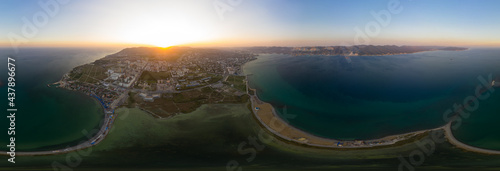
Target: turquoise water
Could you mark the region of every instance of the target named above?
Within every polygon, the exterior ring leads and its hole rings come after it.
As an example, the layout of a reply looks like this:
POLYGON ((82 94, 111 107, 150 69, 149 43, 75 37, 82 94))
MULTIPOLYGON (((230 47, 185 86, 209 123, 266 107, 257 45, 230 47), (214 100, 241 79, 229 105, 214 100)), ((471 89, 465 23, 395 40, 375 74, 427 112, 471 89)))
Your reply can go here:
POLYGON ((456 138, 461 141, 473 146, 485 148, 489 149, 500 150, 500 125, 498 124, 500 121, 500 89, 497 87, 495 93, 492 93, 488 99, 479 102, 479 108, 476 110, 478 111, 470 112, 470 118, 462 118, 462 124, 457 128, 459 129, 453 131, 456 138))
MULTIPOLYGON (((443 114, 447 109, 452 108, 454 103, 462 103, 465 97, 474 95, 475 87, 480 84, 477 78, 479 76, 487 77, 487 75, 500 76, 500 49, 473 49, 466 51, 440 51, 403 55, 381 56, 363 56, 351 57, 352 62, 348 63, 342 56, 314 56, 262 55, 256 60, 245 65, 244 70, 246 74, 254 74, 249 76, 250 86, 257 89, 258 95, 263 101, 270 102, 284 119, 284 109, 286 105, 286 112, 297 117, 288 120, 293 126, 316 135, 324 137, 342 139, 365 139, 378 138, 389 135, 438 127, 444 125, 443 114)), ((498 101, 498 97, 492 95, 476 112, 479 119, 470 118, 467 122, 468 126, 461 127, 457 132, 458 139, 466 138, 475 139, 479 138, 474 132, 483 131, 487 140, 493 144, 500 142, 500 137, 496 132, 500 130, 500 126, 488 125, 490 129, 485 129, 486 121, 500 120, 498 101)))
MULTIPOLYGON (((7 57, 12 55, 16 60, 16 98, 15 100, 18 111, 16 114, 16 151, 41 150, 49 150, 76 144, 81 141, 87 139, 82 130, 91 130, 99 125, 103 117, 103 113, 101 108, 97 102, 89 97, 79 93, 56 88, 50 88, 45 85, 58 81, 66 73, 76 66, 91 62, 106 55, 117 51, 119 49, 110 49, 96 48, 92 49, 58 48, 30 48, 20 49, 18 54, 13 52, 9 49, 5 48, 0 51, 1 60, 0 65, 7 66, 7 57)), ((7 129, 10 122, 5 118, 0 121, 5 132, 0 134, 0 140, 1 144, 8 144, 10 136, 7 135, 7 129)), ((3 83, 7 82, 7 67, 1 67, 5 74, 0 75, 1 80, 3 83)), ((6 94, 3 94, 5 103, 1 105, 2 111, 6 111, 7 105, 7 101, 6 94)), ((5 83, 0 88, 2 92, 7 92, 7 87, 5 83)), ((0 150, 6 150, 6 146, 2 145, 0 150)))

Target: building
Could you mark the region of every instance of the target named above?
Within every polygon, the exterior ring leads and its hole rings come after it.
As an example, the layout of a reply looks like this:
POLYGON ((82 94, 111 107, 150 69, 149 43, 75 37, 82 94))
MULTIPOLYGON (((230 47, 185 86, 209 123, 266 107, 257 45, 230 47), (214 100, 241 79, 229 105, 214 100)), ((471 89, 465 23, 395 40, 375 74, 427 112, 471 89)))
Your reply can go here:
POLYGON ((150 94, 144 93, 140 93, 139 96, 142 97, 144 101, 153 102, 155 98, 156 99, 161 97, 161 94, 157 93, 158 94, 150 94))
POLYGON ((119 86, 123 87, 128 88, 131 86, 131 82, 127 82, 129 83, 119 83, 119 86))
POLYGON ((110 79, 115 80, 116 80, 122 75, 119 73, 112 73, 110 77, 110 79))

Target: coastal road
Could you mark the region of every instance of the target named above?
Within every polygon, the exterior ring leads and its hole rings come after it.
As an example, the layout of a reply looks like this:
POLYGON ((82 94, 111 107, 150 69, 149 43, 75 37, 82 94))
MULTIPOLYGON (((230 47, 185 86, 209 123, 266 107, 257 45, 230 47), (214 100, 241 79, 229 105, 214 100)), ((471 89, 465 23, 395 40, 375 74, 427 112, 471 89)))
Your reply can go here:
POLYGON ((112 104, 110 106, 111 109, 114 109, 120 105, 120 102, 125 99, 128 98, 128 94, 130 90, 127 89, 127 90, 122 93, 119 97, 119 98, 114 100, 112 104))
MULTIPOLYGON (((49 155, 65 153, 84 149, 96 145, 102 141, 108 134, 113 124, 116 117, 115 113, 110 113, 106 112, 106 107, 105 109, 103 105, 102 107, 104 115, 104 121, 100 127, 99 130, 95 136, 88 140, 83 142, 81 142, 77 145, 76 146, 68 147, 62 149, 46 151, 21 152, 15 152, 16 156, 28 156, 45 155, 49 155)), ((122 100, 122 99, 128 97, 128 90, 124 92, 124 93, 120 95, 118 99, 114 100, 112 104, 113 110, 116 105, 117 107, 122 100)), ((94 130, 84 130, 88 133, 93 134, 94 130)), ((7 151, 0 151, 0 154, 7 155, 7 151)))
MULTIPOLYGON (((114 114, 105 114, 105 119, 98 132, 94 137, 75 146, 65 148, 56 150, 46 151, 24 152, 15 152, 16 156, 30 156, 45 155, 49 155, 65 153, 85 149, 95 145, 102 141, 108 134, 116 117, 115 116, 114 114)), ((1 154, 5 155, 8 153, 5 151, 0 151, 1 154)), ((91 133, 94 131, 86 131, 91 133)))
MULTIPOLYGON (((81 142, 77 146, 67 147, 62 149, 46 151, 21 152, 15 152, 16 156, 30 156, 45 155, 49 155, 67 153, 74 151, 81 150, 94 146, 101 142, 108 134, 111 129, 113 124, 116 117, 115 113, 110 113, 106 112, 106 109, 103 105, 104 121, 96 135, 87 141, 81 142)), ((115 99, 111 105, 111 109, 113 109, 118 106, 119 106, 123 99, 128 97, 128 93, 131 89, 129 88, 120 95, 118 99, 115 99)), ((0 151, 0 155, 10 155, 5 151, 0 151)), ((138 77, 137 77, 132 81, 132 85, 137 81, 138 77)), ((86 132, 91 134, 95 131, 91 130, 86 132)), ((143 68, 143 71, 146 66, 146 64, 143 68)), ((142 74, 142 70, 140 75, 142 74)))

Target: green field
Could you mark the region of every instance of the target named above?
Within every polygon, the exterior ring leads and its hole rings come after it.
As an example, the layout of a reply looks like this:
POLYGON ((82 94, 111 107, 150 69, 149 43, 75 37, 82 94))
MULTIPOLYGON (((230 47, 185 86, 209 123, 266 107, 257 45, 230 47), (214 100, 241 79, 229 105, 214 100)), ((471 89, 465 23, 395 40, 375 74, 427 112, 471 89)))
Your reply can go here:
MULTIPOLYGON (((217 90, 210 87, 203 87, 205 88, 193 89, 188 91, 184 91, 179 93, 168 94, 164 94, 161 98, 156 99, 152 102, 148 102, 144 101, 139 97, 135 97, 134 100, 129 100, 129 102, 133 102, 137 103, 139 107, 148 111, 154 113, 155 117, 163 117, 161 118, 172 116, 176 114, 183 113, 188 113, 194 111, 198 108, 203 104, 231 103, 244 103, 248 102, 249 97, 245 94, 241 95, 241 93, 237 94, 233 93, 237 90, 225 91, 217 90)), ((134 105, 129 104, 130 107, 134 105)))
POLYGON ((87 64, 74 68, 69 74, 69 78, 70 76, 71 80, 82 82, 92 83, 96 83, 108 77, 107 73, 106 75, 107 70, 106 68, 99 65, 87 64))
POLYGON ((233 86, 236 89, 243 92, 246 92, 246 83, 245 81, 246 77, 244 76, 238 76, 230 75, 227 80, 226 83, 233 86))
POLYGON ((153 83, 157 83, 157 80, 162 80, 170 78, 171 76, 170 72, 158 72, 144 71, 141 75, 139 79, 140 82, 146 82, 150 84, 153 83))

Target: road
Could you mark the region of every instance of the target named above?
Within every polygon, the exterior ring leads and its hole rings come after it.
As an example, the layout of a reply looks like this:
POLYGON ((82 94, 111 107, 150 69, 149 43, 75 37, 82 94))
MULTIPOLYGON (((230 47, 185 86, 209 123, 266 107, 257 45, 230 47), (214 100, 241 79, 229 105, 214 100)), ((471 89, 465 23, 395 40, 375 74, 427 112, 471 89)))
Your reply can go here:
MULTIPOLYGON (((112 113, 107 112, 107 109, 102 105, 104 116, 104 121, 99 130, 97 134, 92 138, 75 146, 69 147, 62 149, 47 151, 20 152, 15 152, 16 156, 26 156, 49 155, 65 153, 84 149, 99 144, 108 134, 111 129, 113 124, 116 117, 113 110, 120 105, 124 98, 127 98, 128 96, 129 89, 125 90, 119 97, 119 98, 114 100, 110 107, 112 113)), ((8 155, 6 151, 0 151, 0 155, 8 155)), ((93 131, 86 131, 91 133, 95 131, 93 131)), ((136 81, 135 79, 133 83, 136 81)))
MULTIPOLYGON (((114 114, 107 114, 104 111, 105 115, 105 119, 98 132, 94 137, 90 139, 75 146, 69 147, 62 149, 47 151, 25 152, 15 152, 16 156, 28 156, 47 155, 51 155, 56 154, 67 153, 73 151, 81 150, 96 145, 104 139, 108 134, 116 117, 114 114)), ((1 154, 7 154, 7 152, 5 151, 0 151, 1 154)), ((88 131, 91 132, 93 131, 88 131)))

